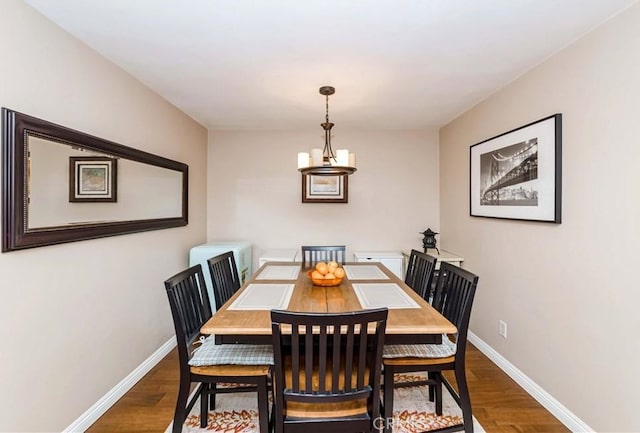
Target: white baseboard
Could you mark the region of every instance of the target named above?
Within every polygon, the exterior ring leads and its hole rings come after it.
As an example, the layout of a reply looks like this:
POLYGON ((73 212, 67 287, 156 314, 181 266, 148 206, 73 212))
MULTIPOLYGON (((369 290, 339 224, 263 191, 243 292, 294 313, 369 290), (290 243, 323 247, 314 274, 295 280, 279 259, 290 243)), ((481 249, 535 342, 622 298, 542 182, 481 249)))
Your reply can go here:
POLYGON ((541 387, 505 358, 477 336, 469 331, 468 334, 468 340, 490 359, 528 393, 567 427, 573 432, 580 433, 595 432, 595 431, 541 387))
POLYGON ((84 432, 114 404, 125 394, 147 373, 171 351, 176 345, 176 338, 172 337, 113 388, 109 391, 99 400, 63 431, 63 433, 80 433, 84 432))

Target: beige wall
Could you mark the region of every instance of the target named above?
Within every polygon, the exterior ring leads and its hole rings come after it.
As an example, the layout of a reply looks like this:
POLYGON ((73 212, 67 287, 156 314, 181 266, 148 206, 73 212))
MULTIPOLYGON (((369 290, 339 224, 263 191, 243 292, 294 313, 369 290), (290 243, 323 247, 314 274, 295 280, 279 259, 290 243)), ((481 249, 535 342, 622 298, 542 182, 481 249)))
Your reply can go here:
POLYGON ((637 413, 640 378, 635 367, 640 354, 637 333, 640 328, 640 291, 635 269, 638 257, 640 206, 638 187, 640 183, 640 111, 638 107, 640 90, 640 6, 635 6, 561 52, 441 129, 440 169, 441 213, 444 246, 465 256, 465 267, 481 275, 471 323, 472 330, 596 431, 640 431, 640 420, 637 413), (469 217, 469 145, 557 112, 563 113, 563 221, 561 225, 476 218, 469 217), (499 318, 508 323, 508 340, 501 339, 497 332, 499 318))
POLYGON ((207 131, 185 115, 103 58, 56 27, 18 0, 4 0, 0 17, 0 51, 3 57, 0 72, 0 105, 123 144, 187 163, 190 167, 190 224, 185 227, 37 248, 0 255, 1 292, 0 315, 3 324, 0 328, 0 431, 62 431, 172 336, 173 329, 163 284, 165 278, 187 266, 188 247, 205 241, 205 171, 207 131))
POLYGON ((349 178, 349 204, 301 203, 301 174, 296 170, 297 153, 323 144, 321 129, 301 132, 210 132, 208 162, 208 240, 247 240, 253 243, 254 267, 261 251, 267 248, 298 248, 303 244, 346 244, 348 257, 355 251, 388 251, 421 246, 421 235, 417 234, 428 226, 438 230, 438 139, 436 131, 343 131, 335 128, 335 142, 356 152, 358 171, 349 178))

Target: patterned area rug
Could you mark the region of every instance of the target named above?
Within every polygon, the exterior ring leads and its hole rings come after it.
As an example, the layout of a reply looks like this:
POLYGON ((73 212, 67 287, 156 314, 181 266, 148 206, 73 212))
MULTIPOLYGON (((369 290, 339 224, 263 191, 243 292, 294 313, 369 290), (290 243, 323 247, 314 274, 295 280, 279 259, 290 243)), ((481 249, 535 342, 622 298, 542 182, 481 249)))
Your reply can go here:
MULTIPOLYGON (((461 423, 461 413, 450 394, 443 386, 443 416, 437 416, 434 411, 434 404, 428 401, 428 390, 426 386, 399 388, 395 390, 393 422, 393 433, 414 433, 428 431, 461 423)), ((237 433, 258 433, 257 397, 255 393, 239 393, 235 394, 221 394, 216 397, 217 402, 215 411, 209 411, 207 428, 200 428, 199 403, 198 401, 185 421, 182 433, 214 432, 237 433)), ((398 374, 395 382, 412 380, 417 376, 398 374)), ((485 431, 474 417, 474 431, 481 433, 485 431)), ((170 424, 165 433, 171 433, 172 424, 170 424)))

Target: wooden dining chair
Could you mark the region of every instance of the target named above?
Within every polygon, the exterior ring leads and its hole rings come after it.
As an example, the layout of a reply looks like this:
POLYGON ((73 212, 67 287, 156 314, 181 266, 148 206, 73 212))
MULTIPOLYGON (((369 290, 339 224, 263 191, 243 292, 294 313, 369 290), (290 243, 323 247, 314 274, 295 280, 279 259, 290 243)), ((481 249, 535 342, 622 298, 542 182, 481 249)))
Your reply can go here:
POLYGON ((412 250, 408 261, 407 270, 405 277, 405 283, 410 287, 424 299, 431 304, 432 300, 432 284, 437 258, 422 252, 416 250, 412 250))
POLYGON ((209 408, 215 409, 215 395, 221 393, 257 391, 260 432, 265 433, 269 432, 268 387, 267 382, 273 360, 273 353, 271 345, 216 345, 213 336, 205 337, 200 333, 200 329, 212 315, 201 266, 198 264, 166 280, 165 284, 173 319, 176 336, 180 371, 180 382, 173 423, 172 433, 181 433, 185 419, 199 397, 200 399, 201 428, 207 426, 209 408), (219 383, 229 383, 249 385, 225 388, 216 388, 219 383), (191 383, 198 383, 194 397, 188 402, 191 383))
POLYGON ((343 246, 302 246, 302 268, 310 267, 322 261, 326 262, 331 261, 335 261, 343 265, 345 264, 346 256, 346 246, 342 245, 343 246))
POLYGON ((225 303, 240 289, 241 285, 233 252, 230 251, 211 258, 207 260, 208 267, 210 274, 216 307, 217 310, 225 303))
POLYGON ((388 310, 384 308, 335 314, 319 313, 300 313, 272 310, 271 315, 275 365, 273 370, 274 418, 275 433, 371 432, 375 421, 380 415, 380 386, 382 353, 388 310))
MULTIPOLYGON (((439 312, 457 327, 457 334, 451 336, 443 335, 441 344, 399 345, 385 345, 383 362, 384 372, 384 410, 386 419, 393 417, 393 399, 394 377, 395 373, 426 371, 428 375, 429 394, 435 393, 436 415, 442 415, 442 384, 444 384, 462 410, 463 423, 448 431, 463 430, 468 433, 473 433, 472 411, 465 370, 465 357, 468 327, 474 297, 478 281, 478 277, 472 273, 449 263, 443 262, 432 304, 439 312), (447 370, 454 371, 458 391, 455 390, 442 373, 447 370)), ((390 428, 386 425, 385 432, 390 432, 390 428)))

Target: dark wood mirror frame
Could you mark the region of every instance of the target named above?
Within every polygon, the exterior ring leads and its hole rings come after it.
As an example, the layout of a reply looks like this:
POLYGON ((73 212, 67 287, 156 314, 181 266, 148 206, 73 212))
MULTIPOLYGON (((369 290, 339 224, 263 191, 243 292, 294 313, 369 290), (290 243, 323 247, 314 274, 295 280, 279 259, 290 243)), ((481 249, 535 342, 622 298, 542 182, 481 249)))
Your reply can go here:
POLYGON ((76 241, 188 225, 188 165, 93 136, 4 108, 2 108, 2 252, 6 252, 23 249, 76 241), (95 151, 137 162, 177 171, 182 174, 182 203, 181 216, 175 217, 78 224, 71 226, 60 226, 29 229, 27 223, 26 169, 27 165, 27 133, 60 143, 95 151))

